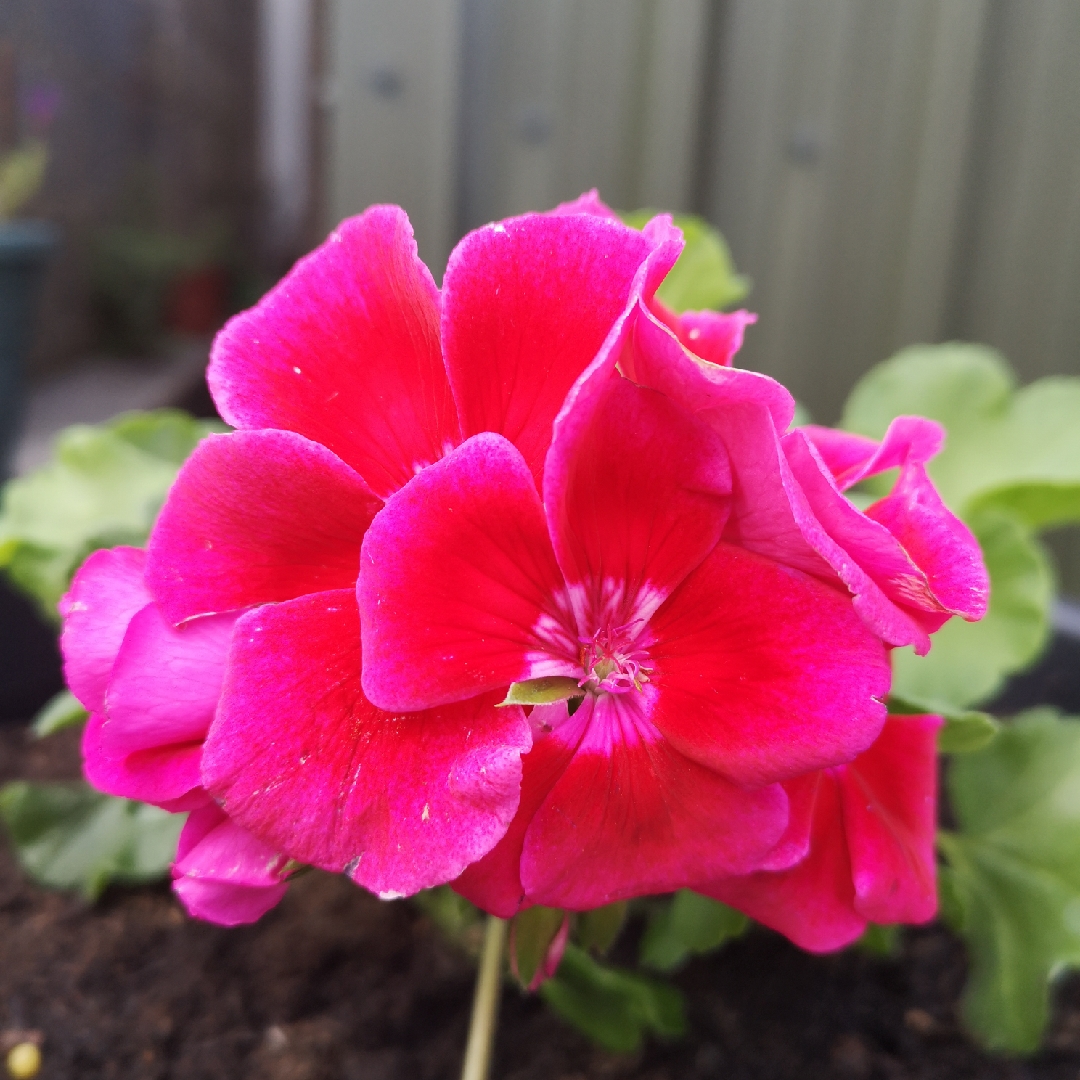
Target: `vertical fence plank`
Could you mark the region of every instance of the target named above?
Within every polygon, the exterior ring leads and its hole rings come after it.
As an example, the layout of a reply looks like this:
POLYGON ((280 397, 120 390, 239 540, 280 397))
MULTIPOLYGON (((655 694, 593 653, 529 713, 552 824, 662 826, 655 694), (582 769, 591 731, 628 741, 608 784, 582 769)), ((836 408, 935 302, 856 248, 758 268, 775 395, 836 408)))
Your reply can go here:
POLYGON ((332 222, 376 202, 390 201, 402 204, 411 215, 421 254, 439 274, 455 238, 457 122, 460 49, 460 0, 334 0, 327 20, 329 72, 328 94, 329 212, 332 222))

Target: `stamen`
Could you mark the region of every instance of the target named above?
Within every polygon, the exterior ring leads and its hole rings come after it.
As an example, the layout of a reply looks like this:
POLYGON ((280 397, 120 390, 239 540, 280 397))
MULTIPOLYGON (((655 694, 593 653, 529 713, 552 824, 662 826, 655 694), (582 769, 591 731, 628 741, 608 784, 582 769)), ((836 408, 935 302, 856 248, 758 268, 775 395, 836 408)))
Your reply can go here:
POLYGON ((636 620, 625 625, 597 630, 590 638, 578 638, 581 645, 580 659, 584 675, 578 685, 593 692, 626 693, 632 690, 640 690, 648 680, 653 668, 647 665, 648 653, 636 644, 635 639, 643 620, 636 620))

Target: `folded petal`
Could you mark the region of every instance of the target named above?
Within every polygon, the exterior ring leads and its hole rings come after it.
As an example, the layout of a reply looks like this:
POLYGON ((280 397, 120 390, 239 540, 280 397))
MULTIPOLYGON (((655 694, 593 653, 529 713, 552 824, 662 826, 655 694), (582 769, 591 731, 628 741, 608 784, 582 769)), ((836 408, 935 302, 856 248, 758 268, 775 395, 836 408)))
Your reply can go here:
POLYGON ((334 588, 353 588, 358 574, 360 541, 381 502, 353 470, 324 447, 291 432, 266 430, 207 437, 183 466, 158 519, 149 541, 146 580, 169 621, 178 622, 196 615, 232 610, 334 588))
POLYGON ((696 888, 699 892, 737 908, 756 920, 783 934, 801 948, 817 953, 832 951, 851 943, 863 933, 868 920, 854 910, 851 865, 845 835, 837 777, 829 770, 815 774, 816 790, 814 801, 810 854, 793 868, 781 873, 758 872, 747 876, 730 878, 696 888))
POLYGON ((104 748, 119 754, 203 741, 210 726, 220 694, 236 614, 227 614, 195 619, 178 628, 168 624, 157 605, 151 603, 136 614, 129 626, 115 664, 106 699, 106 720, 100 732, 104 748))
POLYGON ((578 384, 555 424, 555 435, 545 468, 544 504, 557 558, 571 590, 580 628, 607 621, 622 625, 636 619, 646 619, 718 542, 727 516, 731 480, 726 448, 714 431, 659 392, 635 385, 613 370, 600 370, 578 384))
POLYGON ((646 694, 587 696, 573 717, 537 742, 532 754, 563 756, 570 747, 574 752, 527 829, 522 855, 522 882, 530 902, 581 911, 623 899, 682 888, 701 877, 742 871, 758 866, 783 833, 787 820, 787 798, 778 784, 751 792, 739 789, 714 772, 684 757, 649 723, 646 694))
POLYGON ((891 683, 887 650, 856 615, 848 598, 827 585, 723 541, 650 621, 650 685, 657 692, 652 721, 680 752, 740 784, 765 784, 852 759, 875 740, 885 720, 884 698, 891 683))
POLYGON ((172 869, 174 890, 191 916, 222 925, 231 926, 254 922, 279 902, 287 891, 286 868, 289 860, 238 826, 216 805, 210 804, 191 813, 179 839, 177 857, 172 869))
POLYGON ((854 883, 854 907, 864 918, 877 923, 923 923, 934 917, 937 907, 935 844, 937 771, 936 734, 943 721, 937 716, 891 716, 876 743, 840 772, 840 791, 854 883))
POLYGON ((519 707, 495 708, 499 697, 491 695, 420 713, 392 714, 378 710, 364 697, 360 682, 360 629, 354 593, 340 589, 250 611, 238 621, 219 711, 205 746, 203 780, 235 821, 274 848, 306 863, 349 874, 360 884, 385 897, 409 894, 450 880, 492 848, 505 832, 518 805, 522 754, 532 742, 527 722, 519 707))
POLYGON ((91 713, 83 731, 82 748, 84 774, 91 785, 107 794, 162 806, 172 811, 184 810, 206 802, 207 798, 201 786, 202 739, 186 743, 177 743, 128 752, 103 739, 102 731, 107 719, 101 713, 91 713))
POLYGON ((467 235, 451 255, 444 280, 442 333, 445 358, 464 437, 487 431, 499 433, 514 443, 523 454, 539 489, 553 422, 571 386, 591 362, 629 302, 636 275, 656 245, 652 237, 606 217, 576 212, 553 215, 530 214, 481 228, 467 235))
POLYGON ((563 583, 548 536, 540 500, 525 460, 517 449, 501 436, 486 434, 473 437, 389 499, 364 539, 358 593, 364 648, 364 690, 372 701, 388 709, 417 709, 465 699, 531 677, 575 674, 579 644, 568 616, 563 583))
POLYGON ((58 606, 64 625, 60 640, 67 686, 89 712, 103 711, 106 691, 113 666, 131 618, 152 599, 143 577, 146 553, 133 547, 117 547, 92 553, 74 576, 69 590, 58 606))
POLYGON ((698 358, 723 367, 730 367, 734 356, 742 347, 746 327, 757 323, 757 315, 745 310, 726 313, 708 310, 696 311, 686 311, 676 314, 655 297, 648 304, 650 312, 673 332, 681 344, 698 358))
POLYGON ((458 440, 457 419, 442 359, 439 337, 439 293, 428 270, 418 258, 412 228, 403 210, 393 206, 376 206, 342 223, 324 244, 306 257, 252 309, 233 319, 215 340, 207 377, 218 409, 227 422, 238 428, 280 428, 294 431, 326 446, 363 476, 373 491, 384 496, 403 484, 418 468, 439 459, 458 440))

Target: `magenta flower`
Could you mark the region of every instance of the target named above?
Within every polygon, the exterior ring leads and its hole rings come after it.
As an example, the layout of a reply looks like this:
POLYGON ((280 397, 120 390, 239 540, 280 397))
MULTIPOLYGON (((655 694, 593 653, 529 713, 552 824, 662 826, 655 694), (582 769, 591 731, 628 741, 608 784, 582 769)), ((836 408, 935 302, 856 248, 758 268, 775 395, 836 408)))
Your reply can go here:
POLYGON ((385 712, 366 699, 361 686, 361 636, 355 592, 361 541, 384 499, 438 462, 465 437, 490 430, 512 441, 539 479, 555 419, 568 391, 599 350, 658 245, 654 237, 596 217, 528 215, 479 230, 464 239, 451 258, 441 296, 417 255, 407 219, 398 208, 376 207, 343 225, 324 246, 302 261, 256 308, 232 321, 215 342, 208 380, 221 414, 240 431, 206 439, 181 471, 150 539, 146 581, 170 623, 190 626, 227 613, 237 618, 221 699, 202 756, 201 779, 234 822, 298 861, 346 873, 382 896, 406 894, 456 877, 502 838, 519 804, 522 754, 532 745, 528 721, 520 707, 496 708, 502 694, 492 690, 459 701, 385 712))
POLYGON ((68 686, 90 713, 83 737, 84 768, 89 782, 104 792, 155 804, 172 811, 193 811, 180 836, 173 886, 192 915, 228 925, 255 920, 280 900, 286 889, 286 859, 234 823, 214 805, 200 782, 202 747, 219 699, 235 615, 215 616, 177 628, 167 624, 144 583, 145 552, 135 548, 123 547, 93 553, 76 575, 60 606, 64 626, 61 640, 68 686))
POLYGON ((873 745, 851 763, 799 777, 785 784, 791 802, 791 818, 786 834, 762 872, 703 885, 697 890, 734 906, 790 938, 796 945, 813 952, 832 951, 858 939, 871 921, 879 924, 922 923, 932 919, 937 909, 935 847, 937 766, 936 733, 942 722, 937 716, 892 716, 873 745))

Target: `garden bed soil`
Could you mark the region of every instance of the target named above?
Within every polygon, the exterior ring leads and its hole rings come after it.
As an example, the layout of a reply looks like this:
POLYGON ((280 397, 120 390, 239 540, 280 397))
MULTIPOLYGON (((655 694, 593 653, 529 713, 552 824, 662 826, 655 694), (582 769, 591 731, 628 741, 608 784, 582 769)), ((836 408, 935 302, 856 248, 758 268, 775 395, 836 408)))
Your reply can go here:
MULTIPOLYGON (((457 1077, 466 1034, 473 978, 473 965, 407 902, 381 902, 339 877, 314 872, 295 882, 284 902, 255 926, 228 930, 187 919, 165 885, 112 890, 92 908, 77 897, 38 889, 19 871, 7 846, 0 846, 0 1039, 18 1029, 36 1029, 43 1037, 43 1080, 449 1080, 457 1077)), ((638 1055, 615 1055, 595 1049, 536 1000, 506 987, 492 1080, 692 1080, 696 1078, 994 1080, 1074 1080, 1080 1072, 1080 978, 1070 978, 1058 987, 1054 1022, 1044 1052, 1030 1061, 991 1057, 974 1048, 957 1026, 957 1000, 966 974, 962 946, 940 926, 908 930, 896 959, 881 959, 853 950, 829 957, 810 957, 760 928, 712 956, 692 962, 675 979, 687 996, 690 1034, 677 1044, 648 1043, 638 1055)), ((0 726, 0 783, 13 778, 68 779, 79 774, 77 738, 71 733, 29 743, 21 726, 0 726)))

